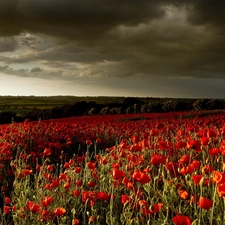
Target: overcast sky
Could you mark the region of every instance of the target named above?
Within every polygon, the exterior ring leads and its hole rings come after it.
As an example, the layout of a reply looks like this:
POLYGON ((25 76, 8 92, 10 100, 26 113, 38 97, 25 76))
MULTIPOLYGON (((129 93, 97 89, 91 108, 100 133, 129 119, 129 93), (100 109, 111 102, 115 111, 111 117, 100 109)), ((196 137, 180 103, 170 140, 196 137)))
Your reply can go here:
POLYGON ((0 95, 64 95, 87 96, 128 96, 214 98, 225 98, 225 0, 62 0, 0 0, 0 95))

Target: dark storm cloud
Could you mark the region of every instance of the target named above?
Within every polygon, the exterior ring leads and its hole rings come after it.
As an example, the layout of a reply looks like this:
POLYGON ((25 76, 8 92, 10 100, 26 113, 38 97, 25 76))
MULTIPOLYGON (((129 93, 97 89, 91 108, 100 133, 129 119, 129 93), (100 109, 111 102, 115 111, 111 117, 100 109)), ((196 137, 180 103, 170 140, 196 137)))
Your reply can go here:
POLYGON ((6 65, 4 66, 0 66, 0 72, 1 72, 8 75, 13 75, 21 77, 32 77, 34 73, 35 75, 35 77, 40 78, 52 79, 59 78, 63 77, 63 75, 62 71, 58 70, 55 71, 51 70, 46 70, 39 67, 35 67, 30 70, 26 69, 16 69, 12 67, 6 65))
POLYGON ((211 25, 221 29, 225 32, 225 15, 224 11, 225 7, 225 1, 223 0, 191 0, 193 1, 189 1, 188 14, 188 21, 196 25, 211 25))
POLYGON ((42 72, 44 70, 39 67, 35 67, 31 69, 30 72, 33 73, 42 72))
POLYGON ((5 52, 10 52, 15 50, 18 46, 18 44, 14 37, 6 38, 0 37, 0 53, 5 52))
POLYGON ((37 1, 33 0, 0 0, 0 15, 1 33, 6 35, 15 34, 25 31, 42 32, 50 34, 64 35, 76 37, 73 35, 89 38, 96 36, 98 36, 111 28, 121 24, 128 25, 135 25, 139 23, 145 22, 150 19, 162 16, 163 10, 159 6, 161 1, 155 1, 143 0, 139 3, 135 0, 112 1, 110 0, 85 0, 81 1, 75 0, 74 1, 68 0, 60 1, 62 0, 41 0, 37 1))
MULTIPOLYGON (((6 0, 0 0, 0 37, 8 37, 17 35, 17 42, 0 42, 0 52, 12 51, 17 47, 21 49, 27 47, 29 51, 21 51, 12 55, 0 55, 0 60, 6 64, 23 64, 35 62, 39 62, 53 68, 52 72, 57 68, 67 76, 125 77, 132 76, 142 77, 161 76, 172 78, 195 77, 204 78, 225 78, 225 0, 216 1, 210 0, 185 0, 181 1, 175 0, 125 0, 121 1, 101 0, 63 0, 6 0)), ((44 72, 39 66, 29 71, 29 76, 40 76, 44 72)), ((6 72, 13 71, 8 68, 6 72)))

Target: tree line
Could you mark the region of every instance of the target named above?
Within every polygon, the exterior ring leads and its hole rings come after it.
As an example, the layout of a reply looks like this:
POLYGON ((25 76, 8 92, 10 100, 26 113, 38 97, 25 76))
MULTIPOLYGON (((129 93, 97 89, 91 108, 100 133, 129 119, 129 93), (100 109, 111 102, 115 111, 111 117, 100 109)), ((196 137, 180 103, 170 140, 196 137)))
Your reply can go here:
POLYGON ((149 113, 154 112, 158 113, 167 112, 190 111, 195 110, 214 110, 225 109, 225 100, 215 99, 202 99, 194 100, 190 102, 185 101, 170 100, 162 102, 160 101, 153 101, 145 102, 138 98, 126 97, 122 103, 116 103, 98 104, 94 101, 79 101, 73 104, 66 104, 61 106, 57 106, 50 109, 40 109, 34 108, 32 111, 24 113, 22 116, 12 111, 0 112, 0 123, 10 123, 13 121, 18 122, 22 122, 26 119, 33 121, 42 119, 43 120, 60 118, 64 118, 76 116, 91 115, 106 115, 121 114, 144 113, 149 113))

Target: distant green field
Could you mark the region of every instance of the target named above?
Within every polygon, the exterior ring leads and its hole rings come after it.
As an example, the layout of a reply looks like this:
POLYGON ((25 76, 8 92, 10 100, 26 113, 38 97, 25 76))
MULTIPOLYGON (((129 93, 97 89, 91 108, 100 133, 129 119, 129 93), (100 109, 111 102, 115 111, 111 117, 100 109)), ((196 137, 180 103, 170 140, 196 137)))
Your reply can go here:
MULTIPOLYGON (((109 97, 105 96, 93 97, 87 97, 65 96, 50 96, 46 97, 32 96, 0 96, 0 111, 16 111, 18 112, 22 110, 28 111, 33 109, 35 108, 39 109, 43 109, 52 108, 56 106, 61 106, 67 104, 71 104, 75 103, 79 101, 94 101, 98 104, 123 103, 122 102, 124 101, 125 97, 109 97)), ((147 103, 147 102, 154 101, 163 102, 171 100, 190 102, 191 102, 195 99, 183 99, 161 98, 152 98, 148 97, 150 98, 139 98, 142 100, 147 103)))

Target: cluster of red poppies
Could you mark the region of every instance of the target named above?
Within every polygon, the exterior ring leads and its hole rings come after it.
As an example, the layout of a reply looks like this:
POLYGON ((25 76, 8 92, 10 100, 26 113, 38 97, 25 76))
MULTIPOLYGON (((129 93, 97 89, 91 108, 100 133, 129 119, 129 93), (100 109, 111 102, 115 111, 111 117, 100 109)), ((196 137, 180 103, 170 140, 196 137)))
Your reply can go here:
POLYGON ((36 222, 42 224, 52 221, 56 224, 146 224, 150 221, 154 224, 164 224, 187 225, 193 222, 212 224, 225 224, 224 212, 225 180, 225 123, 225 113, 206 117, 190 117, 171 113, 169 114, 148 114, 139 119, 140 115, 81 117, 59 120, 32 122, 27 121, 19 124, 4 125, 0 127, 0 182, 3 205, 3 220, 13 221, 17 224, 36 222))

